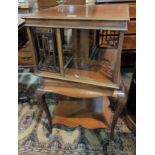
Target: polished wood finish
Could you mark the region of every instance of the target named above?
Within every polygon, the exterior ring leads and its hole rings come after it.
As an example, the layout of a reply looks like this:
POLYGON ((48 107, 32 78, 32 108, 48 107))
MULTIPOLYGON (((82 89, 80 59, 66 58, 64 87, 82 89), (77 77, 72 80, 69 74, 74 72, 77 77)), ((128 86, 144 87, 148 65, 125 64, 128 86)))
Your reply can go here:
POLYGON ((97 100, 89 99, 91 100, 85 99, 75 99, 77 98, 70 100, 59 100, 59 101, 55 107, 53 114, 54 116, 53 120, 53 124, 61 124, 66 125, 70 127, 75 127, 80 125, 81 126, 85 128, 91 128, 89 129, 100 128, 110 128, 110 123, 112 119, 112 113, 109 107, 110 102, 108 98, 106 97, 101 97, 97 99, 102 99, 102 102, 98 102, 97 100), (100 112, 99 113, 98 108, 100 108, 100 112))
POLYGON ((59 60, 60 72, 63 77, 64 75, 64 68, 63 58, 63 54, 62 50, 63 52, 62 46, 62 42, 60 29, 56 29, 56 33, 57 45, 58 50, 59 60))
POLYGON ((34 39, 30 28, 28 27, 27 26, 27 31, 30 43, 30 45, 32 48, 32 55, 34 64, 34 68, 35 72, 38 70, 37 63, 38 65, 37 56, 37 55, 35 51, 36 50, 34 42, 34 39))
MULTIPOLYGON (((97 4, 104 4, 108 2, 108 3, 119 4, 128 4, 130 9, 129 10, 130 14, 129 12, 130 16, 130 22, 128 24, 128 31, 125 32, 125 38, 127 35, 131 35, 131 34, 136 36, 136 0, 103 0, 102 2, 100 1, 101 2, 97 4)), ((129 56, 127 57, 133 57, 134 54, 134 58, 129 60, 130 61, 125 61, 124 60, 126 59, 125 58, 123 54, 122 56, 122 60, 124 61, 124 62, 122 63, 121 67, 124 68, 125 66, 129 68, 134 67, 135 60, 136 56, 136 52, 135 48, 133 49, 132 45, 130 49, 130 46, 129 47, 129 48, 125 49, 124 48, 122 52, 128 52, 128 54, 125 54, 129 56)), ((128 41, 124 43, 128 45, 129 44, 131 45, 132 44, 134 43, 130 43, 131 39, 128 39, 128 41)), ((126 48, 126 45, 125 46, 126 48)))
POLYGON ((123 50, 134 49, 136 49, 136 36, 135 35, 131 35, 129 36, 125 36, 124 39, 123 46, 123 50))
POLYGON ((135 19, 136 17, 136 5, 134 4, 130 5, 129 4, 129 9, 130 17, 131 19, 135 19))
POLYGON ((90 48, 89 43, 89 30, 80 30, 80 35, 79 40, 80 44, 79 49, 80 53, 79 51, 80 55, 77 57, 80 58, 80 56, 83 60, 82 61, 86 63, 88 63, 89 59, 88 61, 89 57, 89 46, 90 48))
MULTIPOLYGON (((45 102, 44 95, 48 92, 61 94, 62 96, 62 94, 70 97, 70 96, 78 98, 82 98, 84 97, 89 98, 100 97, 103 95, 108 95, 103 93, 108 91, 107 90, 104 92, 104 90, 102 95, 101 93, 102 92, 97 92, 96 89, 93 93, 93 90, 86 90, 79 88, 76 90, 74 84, 69 86, 69 88, 68 88, 64 85, 70 85, 68 84, 63 82, 59 82, 54 84, 51 80, 43 80, 44 85, 43 86, 43 87, 37 89, 37 96, 39 103, 46 112, 49 120, 50 126, 52 129, 52 118, 50 114, 49 110, 47 107, 47 103, 45 102), (72 91, 76 91, 76 92, 72 92, 72 91), (82 93, 80 92, 81 90, 82 92, 82 93), (59 88, 59 92, 58 90, 59 88)), ((93 115, 94 117, 99 119, 100 120, 102 119, 107 127, 111 129, 111 133, 110 134, 111 138, 113 138, 115 125, 116 125, 118 118, 120 114, 125 107, 126 103, 126 94, 123 85, 122 86, 122 91, 118 91, 118 92, 113 89, 113 96, 117 96, 118 100, 117 108, 114 114, 111 125, 102 117, 99 116, 101 115, 95 114, 93 115)), ((61 120, 64 118, 60 119, 60 122, 64 122, 61 120)))
POLYGON ((43 27, 60 28, 68 28, 75 29, 90 29, 94 30, 98 29, 105 30, 117 30, 126 31, 127 29, 127 25, 126 21, 117 21, 119 22, 114 21, 102 20, 104 21, 97 20, 92 22, 90 18, 90 20, 85 20, 83 23, 80 18, 79 21, 72 18, 70 20, 64 19, 59 20, 55 19, 50 20, 46 19, 35 20, 31 19, 27 19, 27 24, 26 22, 25 26, 34 27, 37 25, 37 27, 43 27), (65 22, 65 26, 64 24, 65 22))
MULTIPOLYGON (((123 42, 124 35, 124 31, 127 30, 127 26, 129 18, 129 14, 128 5, 124 4, 107 4, 103 5, 61 5, 51 8, 43 10, 33 15, 25 17, 26 21, 26 25, 28 28, 28 32, 30 39, 31 43, 34 44, 34 37, 31 31, 33 27, 42 27, 55 28, 56 34, 57 45, 59 60, 60 69, 60 73, 53 73, 42 71, 37 68, 38 61, 34 45, 33 54, 35 65, 35 74, 44 78, 42 87, 37 89, 37 93, 38 99, 44 110, 45 110, 50 121, 49 111, 46 104, 44 99, 44 95, 48 92, 55 93, 71 97, 82 98, 94 98, 104 96, 110 96, 118 98, 118 106, 115 112, 111 126, 102 118, 97 115, 94 115, 95 118, 102 119, 108 127, 111 127, 111 137, 113 137, 113 132, 119 116, 126 104, 125 99, 126 95, 122 86, 120 74, 121 54, 123 42), (115 61, 113 61, 114 67, 113 80, 109 80, 106 76, 100 76, 100 74, 94 74, 95 72, 93 70, 89 71, 71 68, 67 68, 64 73, 63 51, 62 47, 61 28, 68 28, 73 29, 73 37, 77 37, 73 39, 73 45, 76 45, 73 49, 74 53, 77 57, 82 57, 87 63, 89 54, 89 36, 90 30, 94 30, 98 29, 103 30, 110 30, 119 31, 119 37, 118 48, 116 48, 116 55, 114 54, 115 61), (75 78, 75 71, 83 78, 75 78), (46 78, 54 79, 47 81, 46 78), (81 38, 78 41, 78 36, 81 38)), ((108 54, 105 56, 110 57, 108 54)))
MULTIPOLYGON (((50 7, 54 7, 54 6, 58 5, 57 0, 38 0, 38 4, 39 10, 44 9, 46 9, 50 7)), ((68 5, 81 5, 85 4, 85 0, 65 0, 67 1, 63 4, 68 5)))
POLYGON ((34 74, 37 76, 48 78, 57 79, 65 81, 72 82, 87 84, 91 84, 93 86, 99 86, 107 88, 112 88, 119 89, 119 85, 114 83, 106 78, 106 77, 103 76, 103 81, 101 82, 93 81, 89 81, 86 79, 71 78, 71 76, 64 76, 64 77, 59 75, 59 74, 52 73, 43 71, 39 71, 34 74))
POLYGON ((30 51, 25 51, 25 48, 21 48, 19 51, 18 56, 18 64, 21 65, 33 65, 32 53, 31 49, 30 51))
POLYGON ((91 20, 96 21, 96 20, 121 21, 128 21, 129 19, 129 14, 128 5, 124 4, 107 4, 103 5, 62 5, 64 6, 59 5, 55 7, 53 7, 43 10, 35 14, 23 17, 26 19, 48 19, 48 20, 55 19, 59 20, 63 19, 74 20, 91 20))
POLYGON ((86 2, 86 0, 66 0, 66 3, 64 4, 71 5, 84 5, 86 2))
POLYGON ((136 34, 136 21, 134 19, 132 22, 131 20, 128 24, 128 31, 125 32, 125 34, 136 34))
POLYGON ((49 111, 48 106, 45 101, 45 92, 40 90, 37 90, 36 93, 36 95, 38 103, 39 104, 41 109, 45 111, 48 119, 49 125, 49 130, 51 133, 52 129, 52 118, 51 120, 52 117, 49 111))
POLYGON ((113 138, 114 134, 114 129, 117 122, 118 118, 125 107, 126 105, 127 100, 126 95, 125 93, 123 96, 119 96, 118 98, 117 107, 114 114, 111 127, 111 138, 113 138))
POLYGON ((26 26, 50 27, 61 28, 68 28, 87 29, 99 29, 120 30, 127 30, 127 21, 129 20, 129 16, 128 5, 124 4, 120 5, 114 4, 116 5, 110 4, 107 5, 70 5, 58 6, 43 10, 35 14, 30 16, 24 17, 22 17, 26 19, 26 26))
MULTIPOLYGON (((72 49, 75 50, 77 54, 79 52, 78 48, 85 55, 82 55, 87 62, 89 49, 88 41, 89 35, 88 36, 89 31, 87 31, 86 29, 97 29, 119 30, 121 35, 120 36, 119 44, 117 53, 118 53, 115 66, 116 65, 113 76, 113 80, 115 84, 119 85, 118 80, 120 72, 119 70, 121 58, 122 43, 123 37, 123 31, 127 29, 127 22, 129 19, 129 14, 128 5, 124 4, 119 5, 115 4, 106 4, 104 5, 70 5, 58 6, 44 10, 41 11, 35 14, 30 16, 24 17, 26 20, 26 26, 30 28, 31 26, 36 27, 52 27, 57 28, 57 35, 59 58, 59 59, 61 74, 62 75, 61 79, 67 80, 68 80, 69 76, 64 77, 63 64, 62 54, 61 39, 60 35, 59 35, 58 31, 60 31, 58 28, 68 28, 85 29, 84 30, 80 30, 80 35, 81 37, 79 41, 75 39, 75 42, 79 43, 79 46, 75 45, 77 43, 73 43, 77 49, 72 49)), ((83 80, 77 79, 73 79, 71 78, 70 80, 74 82, 83 82, 89 84, 89 83, 94 84, 99 82, 89 82, 84 79, 83 80)), ((107 84, 103 84, 103 86, 108 85, 112 82, 107 82, 104 79, 102 82, 106 82, 107 84)), ((55 77, 60 79, 58 76, 52 76, 53 78, 55 77)), ((47 77, 44 73, 42 76, 47 77)), ((31 35, 31 32, 28 33, 31 35)), ((33 37, 31 40, 33 41, 33 37)), ((74 36, 74 31, 73 34, 74 36)), ((40 75, 42 74, 37 74, 40 75)), ((101 83, 99 84, 102 85, 101 83)))
POLYGON ((118 51, 116 64, 115 65, 115 69, 113 75, 113 79, 115 83, 119 83, 120 79, 120 71, 121 59, 121 55, 123 43, 124 36, 124 32, 120 32, 119 37, 118 51))
POLYGON ((50 92, 63 95, 66 96, 74 97, 79 98, 94 98, 104 96, 111 96, 115 97, 114 90, 115 89, 110 88, 94 87, 90 86, 92 85, 87 85, 79 83, 80 84, 71 82, 70 83, 58 80, 53 80, 49 79, 51 80, 44 80, 43 86, 44 87, 40 89, 42 89, 46 92, 50 92))
MULTIPOLYGON (((62 99, 64 98, 59 99, 57 104, 55 107, 51 118, 47 118, 49 119, 49 123, 54 124, 62 124, 71 127, 81 126, 85 128, 91 128, 89 129, 100 128, 110 128, 110 124, 112 119, 112 113, 109 107, 109 105, 110 103, 108 98, 106 97, 100 97, 100 101, 98 102, 97 100, 91 99, 77 99, 75 98, 70 100, 62 99), (100 102, 101 100, 102 98, 102 102, 100 102), (99 109, 100 107, 100 111, 99 109)), ((39 95, 40 92, 36 94, 39 95)), ((45 95, 44 93, 41 95, 45 95)))
POLYGON ((58 5, 57 4, 56 0, 37 0, 38 4, 38 6, 39 10, 44 9, 51 7, 58 5))

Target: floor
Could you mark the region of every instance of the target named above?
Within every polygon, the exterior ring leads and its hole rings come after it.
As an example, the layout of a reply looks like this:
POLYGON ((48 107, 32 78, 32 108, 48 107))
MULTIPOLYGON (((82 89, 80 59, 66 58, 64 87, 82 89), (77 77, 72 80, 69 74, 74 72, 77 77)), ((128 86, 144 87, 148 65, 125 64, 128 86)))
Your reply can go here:
POLYGON ((135 137, 120 118, 117 124, 115 132, 114 140, 110 140, 109 135, 109 130, 105 128, 89 129, 79 126, 73 127, 69 127, 55 123, 53 126, 52 133, 49 130, 48 122, 45 114, 39 109, 37 105, 31 105, 27 103, 19 104, 19 155, 28 155, 33 154, 31 155, 37 154, 42 155, 46 154, 51 155, 66 155, 70 154, 75 155, 73 154, 86 155, 113 155, 111 154, 118 155, 132 155, 135 150, 135 141, 136 141, 135 137))

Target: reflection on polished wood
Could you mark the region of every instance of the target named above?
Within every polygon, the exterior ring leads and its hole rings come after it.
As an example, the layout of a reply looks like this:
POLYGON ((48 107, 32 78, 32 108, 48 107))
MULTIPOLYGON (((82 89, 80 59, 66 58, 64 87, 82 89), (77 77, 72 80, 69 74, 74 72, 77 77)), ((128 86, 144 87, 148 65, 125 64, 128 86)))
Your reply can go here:
POLYGON ((129 14, 128 5, 126 4, 105 4, 103 5, 61 5, 54 7, 49 8, 41 11, 33 15, 25 17, 23 18, 31 19, 35 18, 40 19, 70 19, 79 20, 77 19, 84 20, 113 20, 118 21, 116 20, 122 21, 126 20, 127 22, 129 19, 129 14))
POLYGON ((93 87, 90 85, 86 85, 75 83, 70 83, 62 81, 56 80, 44 80, 44 85, 42 89, 41 87, 40 90, 44 89, 43 90, 43 91, 48 92, 55 93, 67 96, 79 98, 93 98, 103 96, 114 96, 114 90, 109 88, 105 88, 93 87))
MULTIPOLYGON (((61 5, 51 8, 43 10, 33 15, 25 17, 28 30, 30 38, 34 37, 33 32, 33 28, 41 27, 45 28, 56 28, 57 33, 58 49, 60 65, 61 74, 56 73, 52 73, 40 70, 37 65, 39 64, 38 61, 37 54, 35 46, 35 42, 30 41, 34 44, 34 49, 33 51, 36 62, 35 74, 44 78, 42 87, 37 90, 38 101, 40 100, 42 107, 46 112, 51 124, 54 123, 59 123, 64 124, 70 126, 74 126, 81 125, 85 127, 89 128, 93 127, 98 128, 95 122, 91 120, 92 124, 90 125, 88 114, 92 113, 91 114, 92 117, 103 121, 100 121, 105 123, 99 126, 102 127, 110 127, 111 131, 111 138, 113 138, 114 130, 116 124, 119 116, 126 104, 126 93, 122 84, 120 74, 121 54, 123 42, 124 35, 124 31, 127 30, 127 26, 129 18, 129 12, 128 5, 124 4, 107 4, 103 5, 61 5), (87 65, 84 65, 85 71, 79 70, 83 65, 83 61, 78 69, 78 66, 75 72, 76 65, 71 67, 64 68, 63 61, 63 52, 62 48, 60 34, 61 30, 66 28, 79 30, 82 29, 80 33, 83 39, 79 42, 76 38, 72 40, 78 43, 74 48, 78 47, 82 48, 80 50, 72 49, 78 52, 79 51, 86 52, 81 55, 87 63, 88 58, 89 54, 88 42, 89 36, 87 30, 110 30, 119 31, 119 35, 117 50, 114 56, 115 61, 113 61, 114 65, 112 68, 113 70, 112 81, 105 77, 95 70, 87 70, 87 65), (96 108, 94 106, 85 106, 83 110, 80 104, 84 105, 86 101, 82 101, 82 103, 78 100, 78 104, 73 104, 75 105, 80 106, 78 107, 70 108, 74 105, 69 105, 69 101, 66 102, 62 100, 56 109, 54 119, 50 118, 49 111, 47 108, 47 104, 44 99, 46 94, 50 92, 69 97, 91 99, 106 96, 118 97, 117 103, 117 107, 113 117, 112 122, 108 119, 105 118, 105 116, 111 118, 112 114, 108 110, 108 106, 103 108, 109 112, 102 111, 102 115, 100 115, 97 110, 95 113, 92 109, 96 108), (73 120, 71 116, 76 114, 81 114, 73 120), (62 70, 68 72, 67 74, 63 74, 62 70), (87 108, 88 113, 83 111, 87 108), (65 118, 67 115, 68 123, 65 118), (64 103, 64 107, 59 108, 59 106, 63 106, 64 103), (83 122, 83 116, 86 119, 83 122), (83 41, 85 37, 87 41, 83 41), (85 46, 80 45, 83 43, 85 46), (79 74, 75 74, 76 71, 79 74), (80 78, 77 76, 83 76, 80 78), (87 78, 83 78, 84 76, 87 78), (81 109, 78 111, 77 109, 81 109)), ((110 52, 109 55, 106 54, 107 59, 111 58, 110 52)), ((77 35, 76 31, 73 31, 73 34, 77 35)), ((70 104, 74 103, 72 101, 70 104)), ((98 104, 94 103, 97 106, 98 104)), ((52 125, 49 126, 52 128, 52 125)), ((93 102, 89 102, 93 104, 93 102)))
POLYGON ((65 71, 66 76, 69 76, 71 78, 76 78, 83 79, 91 81, 95 81, 103 83, 112 83, 112 81, 107 78, 102 74, 98 71, 97 72, 97 68, 96 67, 96 71, 83 70, 77 69, 68 69, 70 68, 66 69, 66 73, 65 71))
POLYGON ((80 83, 85 84, 87 84, 95 86, 101 86, 107 88, 114 88, 119 89, 119 86, 116 84, 110 81, 111 82, 107 81, 102 81, 102 84, 101 82, 93 81, 94 80, 90 81, 84 79, 72 78, 71 78, 67 76, 61 76, 60 74, 52 73, 44 71, 37 71, 39 72, 35 73, 35 75, 42 77, 55 79, 67 81, 79 83, 80 85, 80 83))
POLYGON ((71 127, 81 126, 85 128, 92 128, 90 129, 97 128, 109 128, 112 118, 112 113, 109 107, 109 101, 107 97, 104 97, 103 100, 101 107, 100 113, 96 112, 95 109, 96 107, 100 107, 96 104, 101 104, 91 100, 86 101, 84 98, 83 100, 81 99, 77 100, 77 99, 69 101, 60 100, 58 104, 59 105, 56 105, 54 114, 53 121, 52 119, 53 124, 62 124, 71 127), (108 126, 107 124, 108 122, 108 126))

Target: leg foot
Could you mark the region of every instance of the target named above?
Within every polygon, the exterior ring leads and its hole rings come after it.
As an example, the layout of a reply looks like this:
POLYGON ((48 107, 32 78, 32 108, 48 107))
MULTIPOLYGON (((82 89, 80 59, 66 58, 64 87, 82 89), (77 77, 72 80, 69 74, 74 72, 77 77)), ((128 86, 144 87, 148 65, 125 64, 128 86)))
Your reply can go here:
POLYGON ((110 137, 112 140, 114 136, 114 129, 116 125, 118 118, 125 107, 127 99, 126 95, 122 96, 119 96, 118 99, 117 107, 114 114, 111 126, 111 130, 110 137))
POLYGON ((47 116, 49 124, 49 131, 52 132, 52 118, 50 113, 46 102, 45 101, 45 94, 47 93, 41 90, 37 90, 36 93, 37 99, 39 104, 42 110, 43 109, 44 110, 47 116))

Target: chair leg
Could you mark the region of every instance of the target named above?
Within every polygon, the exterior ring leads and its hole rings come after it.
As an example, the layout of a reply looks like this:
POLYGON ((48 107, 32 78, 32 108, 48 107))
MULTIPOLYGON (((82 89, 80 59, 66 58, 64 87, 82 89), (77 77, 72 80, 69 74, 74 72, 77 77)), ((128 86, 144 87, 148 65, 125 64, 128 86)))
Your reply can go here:
POLYGON ((126 95, 122 96, 119 96, 118 99, 117 107, 114 114, 111 126, 111 130, 110 137, 112 140, 114 136, 114 131, 118 118, 125 107, 126 106, 127 98, 126 100, 126 95))
POLYGON ((47 116, 49 124, 49 131, 52 132, 52 118, 50 113, 46 102, 45 101, 45 93, 47 93, 41 90, 37 90, 36 93, 37 98, 38 102, 41 107, 41 110, 42 108, 45 112, 47 116))

